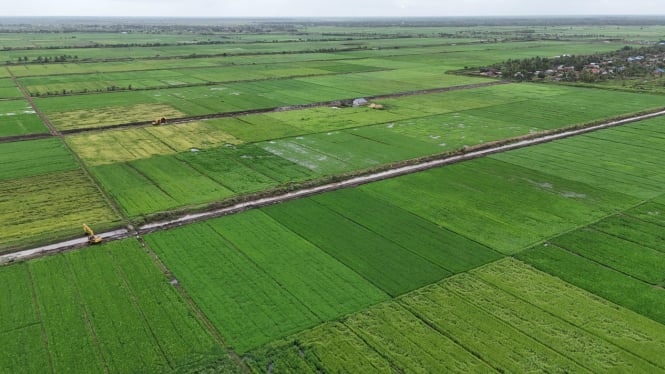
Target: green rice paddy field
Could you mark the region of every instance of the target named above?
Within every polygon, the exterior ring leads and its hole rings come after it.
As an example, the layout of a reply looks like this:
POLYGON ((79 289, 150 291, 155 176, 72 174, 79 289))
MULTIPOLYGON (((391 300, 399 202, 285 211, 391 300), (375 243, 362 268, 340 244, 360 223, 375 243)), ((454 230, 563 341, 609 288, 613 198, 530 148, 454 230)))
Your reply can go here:
MULTIPOLYGON (((0 372, 206 372, 239 373, 586 372, 665 372, 665 182, 665 119, 659 117, 430 170, 139 235, 93 247, 0 266, 0 345, 0 372)), ((482 85, 493 80, 447 74, 449 70, 525 56, 547 56, 619 49, 624 41, 602 42, 603 37, 658 39, 660 27, 532 28, 534 36, 556 32, 574 41, 500 41, 519 27, 448 28, 448 36, 435 35, 432 28, 380 27, 371 38, 362 27, 335 29, 349 34, 349 39, 323 40, 330 26, 302 27, 297 42, 290 33, 240 34, 233 40, 214 32, 203 45, 187 45, 183 35, 110 35, 80 32, 68 39, 56 34, 0 34, 1 57, 10 62, 0 70, 0 253, 80 236, 82 222, 90 224, 99 232, 148 221, 175 211, 190 212, 249 194, 297 187, 299 183, 379 168, 404 160, 451 153, 484 143, 608 120, 665 108, 661 95, 539 84, 482 85), (383 109, 328 106, 238 115, 166 125, 103 128, 126 123, 279 107, 446 87, 454 90, 376 99, 383 109), (22 65, 17 57, 73 55, 92 61, 22 65), (65 134, 50 136, 36 109, 65 134), (137 46, 108 48, 103 45, 122 44, 124 36, 137 46), (16 84, 24 86, 36 105, 30 106, 16 84), (497 42, 478 42, 490 34, 497 42)))

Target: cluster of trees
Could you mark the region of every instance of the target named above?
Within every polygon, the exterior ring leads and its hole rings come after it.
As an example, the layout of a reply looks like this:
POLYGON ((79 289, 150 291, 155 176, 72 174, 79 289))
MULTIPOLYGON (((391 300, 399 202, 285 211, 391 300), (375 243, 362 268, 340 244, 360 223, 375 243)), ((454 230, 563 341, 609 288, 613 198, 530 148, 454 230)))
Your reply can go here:
MULTIPOLYGON (((62 54, 64 55, 52 56, 48 56, 44 57, 40 56, 34 57, 31 61, 28 56, 20 56, 17 58, 18 62, 29 63, 58 63, 78 60, 78 55, 68 55, 62 54)), ((11 64, 11 61, 7 61, 7 64, 11 64)))
POLYGON ((502 76, 507 79, 522 80, 542 79, 547 77, 547 71, 555 71, 557 78, 564 81, 574 81, 593 82, 609 79, 624 79, 636 77, 643 77, 653 73, 659 69, 665 68, 665 45, 660 44, 639 48, 634 48, 627 46, 614 52, 585 55, 566 55, 550 58, 535 57, 522 59, 512 59, 481 69, 481 71, 500 71, 502 76))

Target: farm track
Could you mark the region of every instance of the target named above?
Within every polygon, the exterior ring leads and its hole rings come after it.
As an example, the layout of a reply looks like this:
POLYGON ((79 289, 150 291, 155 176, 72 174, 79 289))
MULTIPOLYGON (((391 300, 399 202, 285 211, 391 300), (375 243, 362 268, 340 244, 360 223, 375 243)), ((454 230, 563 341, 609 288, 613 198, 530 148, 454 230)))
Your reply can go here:
MULTIPOLYGON (((291 111, 321 107, 338 106, 356 99, 356 97, 324 102, 249 110, 230 112, 223 112, 197 116, 193 116, 169 119, 167 125, 183 124, 205 120, 213 119, 241 117, 248 115, 291 111)), ((58 131, 38 110, 28 92, 21 86, 20 86, 25 98, 44 121, 48 122, 50 133, 29 134, 14 136, 0 137, 0 143, 5 143, 19 141, 40 139, 52 136, 61 136, 92 132, 100 132, 109 130, 151 126, 153 121, 145 121, 110 125, 91 128, 82 128, 58 131)), ((371 96, 364 96, 369 100, 377 100, 429 94, 461 90, 493 86, 498 85, 509 84, 512 82, 506 81, 493 81, 491 82, 420 90, 401 92, 383 95, 371 96)))
MULTIPOLYGON (((230 112, 225 112, 196 116, 185 117, 169 119, 167 125, 183 124, 193 122, 212 119, 229 118, 238 117, 255 114, 260 114, 291 111, 322 107, 339 106, 353 101, 356 97, 330 101, 305 104, 240 111, 230 112)), ((439 93, 453 91, 479 88, 507 84, 512 84, 508 81, 491 81, 493 82, 470 84, 466 85, 401 92, 383 95, 371 96, 363 97, 368 100, 378 100, 403 97, 439 93)), ((70 135, 87 132, 95 132, 116 129, 139 127, 144 127, 152 125, 152 121, 137 122, 111 125, 92 128, 84 128, 67 130, 63 130, 61 134, 70 135)), ((0 138, 1 143, 3 138, 0 138)))
POLYGON ((17 87, 18 87, 22 94, 24 99, 28 102, 35 112, 40 118, 45 126, 49 129, 50 134, 53 136, 62 136, 55 127, 48 119, 39 109, 34 102, 34 101, 28 92, 22 84, 18 80, 16 76, 8 69, 12 80, 17 87))
MULTIPOLYGON (((140 239, 141 235, 219 217, 238 213, 248 210, 262 207, 323 193, 356 186, 423 171, 434 168, 484 157, 490 155, 562 139, 665 115, 665 110, 610 121, 577 129, 571 129, 545 135, 541 134, 526 138, 522 137, 501 142, 488 143, 468 149, 463 153, 455 155, 442 155, 438 158, 430 161, 413 162, 404 166, 393 167, 386 170, 370 174, 350 177, 341 181, 279 194, 272 196, 253 199, 230 206, 197 213, 186 214, 173 219, 145 224, 135 229, 121 229, 100 234, 107 240, 118 240, 136 236, 140 239)), ((17 252, 0 255, 0 264, 27 260, 86 246, 86 238, 81 238, 17 252)))

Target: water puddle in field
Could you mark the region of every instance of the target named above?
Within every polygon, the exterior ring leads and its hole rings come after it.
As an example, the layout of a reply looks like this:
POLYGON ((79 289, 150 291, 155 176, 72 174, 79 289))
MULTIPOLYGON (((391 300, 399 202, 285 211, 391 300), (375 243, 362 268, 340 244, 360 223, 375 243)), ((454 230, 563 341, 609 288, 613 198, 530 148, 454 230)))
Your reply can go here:
POLYGON ((5 114, 0 113, 0 116, 14 116, 17 114, 13 112, 9 112, 7 113, 3 113, 5 114))
POLYGON ((213 87, 209 89, 212 91, 222 91, 228 89, 225 87, 213 87))
POLYGON ((37 113, 33 110, 24 110, 23 113, 26 114, 35 114, 37 113))
POLYGON ((585 198, 588 196, 585 194, 581 194, 573 192, 564 192, 560 194, 560 195, 567 198, 585 198))
POLYGON ((430 138, 436 140, 441 138, 441 136, 439 135, 430 135, 430 138))
POLYGON ((242 94, 239 92, 233 92, 229 94, 235 96, 239 96, 242 94))
POLYGON ((300 140, 304 140, 304 137, 300 136, 298 137, 297 137, 294 139, 300 140))
POLYGON ((391 123, 387 125, 387 128, 391 129, 393 128, 395 124, 393 123, 391 123))
POLYGON ((196 148, 191 148, 190 151, 191 152, 195 153, 200 152, 200 149, 196 148))
POLYGON ((529 179, 527 179, 525 180, 534 185, 544 189, 552 189, 554 185, 548 182, 539 182, 529 179))
POLYGON ((447 145, 447 143, 440 143, 439 146, 442 147, 446 147, 447 145))
POLYGON ((180 282, 176 279, 172 279, 169 283, 174 286, 177 286, 179 283, 180 282))
POLYGON ((652 216, 658 216, 660 215, 660 211, 650 211, 646 213, 649 215, 652 216))
POLYGON ((462 129, 466 128, 465 124, 461 124, 463 123, 459 124, 458 125, 457 127, 461 129, 462 129))

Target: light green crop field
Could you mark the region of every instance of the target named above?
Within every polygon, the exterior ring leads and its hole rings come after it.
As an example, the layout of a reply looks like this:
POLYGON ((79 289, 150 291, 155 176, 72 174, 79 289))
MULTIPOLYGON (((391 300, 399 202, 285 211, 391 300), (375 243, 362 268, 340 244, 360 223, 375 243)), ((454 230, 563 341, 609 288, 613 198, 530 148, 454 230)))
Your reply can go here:
POLYGON ((606 301, 516 260, 505 259, 416 291, 350 316, 339 322, 326 324, 252 351, 245 359, 254 372, 264 372, 270 367, 277 372, 293 370, 305 373, 315 372, 321 367, 342 371, 385 372, 396 370, 406 372, 429 371, 477 372, 500 371, 551 371, 568 370, 578 372, 630 371, 662 371, 665 363, 657 351, 663 347, 663 325, 606 301))
POLYGON ((171 371, 222 356, 223 350, 192 312, 182 298, 135 241, 123 241, 105 245, 93 251, 80 251, 0 268, 0 277, 7 282, 3 290, 3 315, 12 317, 2 319, 0 331, 5 347, 0 354, 0 367, 5 371, 21 370, 78 372, 85 373, 92 371, 126 372, 141 371, 171 371))
POLYGON ((4 99, 19 98, 23 96, 21 92, 16 85, 11 79, 0 79, 0 99, 4 99))
POLYGON ((0 238, 0 253, 16 247, 69 236, 81 233, 81 223, 94 222, 100 229, 111 227, 119 223, 119 217, 115 214, 98 189, 84 173, 60 140, 56 139, 36 140, 5 143, 0 143, 2 158, 0 165, 0 189, 2 197, 0 201, 0 222, 3 234, 0 238))
POLYGON ((27 101, 21 99, 19 100, 0 100, 0 137, 22 135, 40 133, 48 133, 48 130, 34 110, 27 101))

